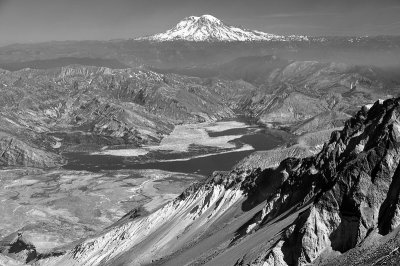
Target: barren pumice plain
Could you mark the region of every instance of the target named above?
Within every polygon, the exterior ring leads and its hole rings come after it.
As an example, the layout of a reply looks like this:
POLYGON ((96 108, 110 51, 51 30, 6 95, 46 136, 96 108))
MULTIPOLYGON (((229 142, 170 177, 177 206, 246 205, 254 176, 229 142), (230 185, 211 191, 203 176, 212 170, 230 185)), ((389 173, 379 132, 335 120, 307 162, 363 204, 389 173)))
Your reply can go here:
POLYGON ((170 200, 179 195, 184 188, 188 187, 191 183, 200 181, 203 177, 198 175, 174 173, 157 170, 135 170, 105 171, 94 173, 83 171, 72 171, 60 170, 46 171, 15 169, 1 172, 1 211, 2 215, 0 219, 2 238, 17 231, 22 233, 42 252, 71 243, 85 236, 89 236, 111 225, 133 209, 137 209, 139 213, 144 214, 154 211, 170 200))

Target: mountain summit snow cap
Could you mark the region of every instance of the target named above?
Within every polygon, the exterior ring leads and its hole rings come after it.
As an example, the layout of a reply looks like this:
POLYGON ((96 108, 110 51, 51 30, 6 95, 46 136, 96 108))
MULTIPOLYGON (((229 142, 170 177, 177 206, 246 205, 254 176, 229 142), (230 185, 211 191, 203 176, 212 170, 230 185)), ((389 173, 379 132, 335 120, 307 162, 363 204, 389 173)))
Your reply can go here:
POLYGON ((307 40, 307 37, 303 36, 283 36, 261 32, 262 31, 248 30, 241 27, 231 26, 226 24, 219 19, 211 15, 202 15, 201 17, 193 16, 187 17, 181 21, 173 28, 163 33, 157 34, 151 36, 138 38, 137 40, 146 40, 158 42, 173 41, 179 40, 190 41, 224 42, 243 41, 289 41, 294 40, 298 41, 303 40, 307 40))

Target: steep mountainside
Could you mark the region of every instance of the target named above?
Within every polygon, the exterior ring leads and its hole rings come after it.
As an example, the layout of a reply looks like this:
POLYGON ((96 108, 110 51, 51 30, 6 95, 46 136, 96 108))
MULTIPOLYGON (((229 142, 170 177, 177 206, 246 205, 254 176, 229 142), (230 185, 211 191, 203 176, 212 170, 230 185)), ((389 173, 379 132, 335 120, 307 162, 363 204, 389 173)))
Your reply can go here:
POLYGON ((399 188, 400 98, 376 102, 370 109, 366 105, 353 117, 347 121, 343 130, 334 132, 319 154, 303 159, 287 158, 276 168, 247 171, 235 170, 225 173, 215 173, 206 183, 194 185, 172 202, 152 214, 119 223, 100 235, 83 241, 62 255, 37 261, 42 265, 128 265, 149 263, 167 265, 202 264, 215 265, 304 265, 314 262, 325 264, 335 260, 355 265, 361 258, 352 258, 350 254, 366 249, 365 263, 386 262, 398 263, 400 259, 396 246, 389 242, 394 238, 400 222, 399 214, 399 188), (369 241, 376 241, 372 248, 369 241))
POLYGON ((215 17, 210 15, 204 15, 199 17, 193 16, 188 17, 179 22, 175 27, 165 32, 147 37, 138 38, 137 40, 147 40, 160 42, 181 40, 190 41, 206 41, 210 42, 221 41, 229 42, 236 41, 288 41, 292 40, 299 41, 306 41, 309 39, 304 36, 292 36, 288 37, 265 33, 260 31, 248 30, 238 27, 227 25, 215 17))
POLYGON ((339 63, 325 63, 313 61, 292 61, 274 56, 264 56, 260 57, 250 56, 248 57, 241 57, 229 62, 207 68, 188 68, 163 70, 167 73, 170 72, 198 76, 205 78, 219 78, 231 80, 242 80, 255 86, 258 89, 253 91, 251 96, 242 107, 242 111, 250 116, 259 118, 262 123, 275 126, 290 126, 290 130, 296 134, 300 134, 343 126, 343 121, 356 112, 362 105, 370 103, 379 98, 385 99, 400 94, 400 80, 379 68, 368 66, 358 66, 339 63))
POLYGON ((326 126, 333 128, 340 126, 347 114, 354 114, 358 108, 373 101, 373 99, 393 97, 399 95, 399 84, 382 76, 379 70, 371 67, 354 66, 336 63, 323 63, 312 61, 296 61, 271 73, 256 95, 249 102, 249 111, 253 116, 257 116, 263 124, 292 125, 294 131, 300 133, 312 129, 317 130, 321 121, 328 118, 331 124, 326 126), (323 114, 324 118, 318 117, 323 114))

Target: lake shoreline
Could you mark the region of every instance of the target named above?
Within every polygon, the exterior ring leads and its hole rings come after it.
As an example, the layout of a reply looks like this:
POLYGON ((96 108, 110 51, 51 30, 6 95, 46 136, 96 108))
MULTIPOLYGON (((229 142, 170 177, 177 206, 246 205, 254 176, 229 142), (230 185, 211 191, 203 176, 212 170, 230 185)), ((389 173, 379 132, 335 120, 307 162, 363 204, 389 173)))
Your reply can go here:
POLYGON ((83 170, 97 172, 103 170, 138 169, 156 169, 175 172, 200 174, 206 176, 215 171, 224 171, 229 170, 239 161, 255 151, 275 149, 284 145, 293 139, 292 135, 283 130, 267 128, 241 117, 241 118, 208 123, 190 124, 177 126, 171 134, 165 137, 159 145, 146 146, 138 148, 132 148, 121 146, 110 148, 98 153, 64 153, 69 162, 62 168, 68 170, 83 170))

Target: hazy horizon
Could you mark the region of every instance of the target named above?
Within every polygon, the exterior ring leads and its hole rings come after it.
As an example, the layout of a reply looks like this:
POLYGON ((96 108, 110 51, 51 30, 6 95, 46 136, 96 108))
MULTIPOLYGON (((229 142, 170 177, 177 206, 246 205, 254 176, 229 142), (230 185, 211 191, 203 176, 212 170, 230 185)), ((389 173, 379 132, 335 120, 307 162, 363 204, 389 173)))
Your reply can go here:
POLYGON ((193 15, 197 16, 205 14, 211 14, 231 25, 240 25, 250 29, 255 29, 270 33, 286 35, 294 34, 315 36, 326 35, 350 35, 354 36, 377 35, 400 35, 400 19, 398 15, 400 11, 400 3, 396 0, 338 0, 334 1, 320 0, 283 0, 279 1, 269 0, 250 0, 246 1, 232 0, 205 0, 201 1, 187 0, 116 0, 112 1, 100 0, 0 0, 0 46, 15 43, 23 43, 72 40, 95 40, 128 39, 162 32, 174 26, 183 18, 193 15))

